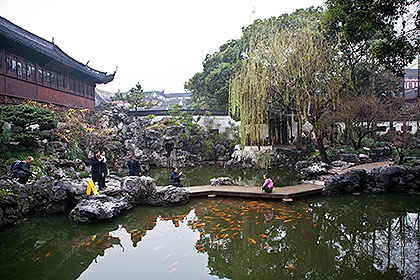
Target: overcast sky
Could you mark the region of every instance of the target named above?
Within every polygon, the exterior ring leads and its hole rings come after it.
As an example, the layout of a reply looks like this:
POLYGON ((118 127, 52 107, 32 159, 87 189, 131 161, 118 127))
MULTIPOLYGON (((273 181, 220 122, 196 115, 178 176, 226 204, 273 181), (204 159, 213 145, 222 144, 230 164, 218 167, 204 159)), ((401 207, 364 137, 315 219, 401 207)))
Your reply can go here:
POLYGON ((46 0, 0 0, 0 15, 21 27, 49 41, 54 37, 54 42, 65 52, 73 58, 82 63, 89 61, 89 66, 101 71, 112 73, 118 65, 115 80, 105 85, 98 85, 98 88, 113 92, 119 90, 126 91, 139 82, 145 90, 165 90, 165 92, 184 92, 183 84, 197 72, 202 71, 202 62, 207 54, 211 54, 218 50, 219 46, 231 39, 238 39, 241 35, 241 28, 250 24, 256 19, 269 17, 292 12, 299 8, 322 5, 325 0, 177 0, 141 0, 137 1, 79 0, 68 1, 46 0))

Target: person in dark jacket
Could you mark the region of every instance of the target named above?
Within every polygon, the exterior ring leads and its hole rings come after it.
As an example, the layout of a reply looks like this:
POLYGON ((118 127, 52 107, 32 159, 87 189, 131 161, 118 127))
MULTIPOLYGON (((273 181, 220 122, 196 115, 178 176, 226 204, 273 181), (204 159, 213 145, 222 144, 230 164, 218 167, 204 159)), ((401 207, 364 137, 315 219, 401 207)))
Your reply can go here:
POLYGON ((17 164, 12 171, 12 178, 17 178, 18 180, 17 181, 22 184, 26 184, 30 176, 36 177, 36 173, 31 171, 30 170, 30 166, 34 160, 33 156, 28 156, 26 160, 27 161, 22 161, 17 164))
POLYGON ((101 168, 100 153, 99 151, 95 153, 94 158, 93 156, 90 160, 92 177, 93 182, 98 182, 98 187, 99 185, 98 191, 101 187, 102 183, 101 168))
POLYGON ((175 167, 173 167, 172 170, 170 177, 170 183, 168 184, 178 187, 183 187, 183 186, 180 182, 180 177, 182 176, 182 172, 178 172, 178 169, 175 167))
POLYGON ((135 156, 130 156, 130 159, 128 161, 127 166, 128 164, 129 174, 131 176, 141 176, 141 169, 140 164, 138 160, 133 157, 135 156))
POLYGON ((108 174, 107 164, 107 160, 105 156, 105 151, 103 151, 100 156, 99 158, 100 162, 101 177, 100 188, 105 188, 105 181, 108 174))

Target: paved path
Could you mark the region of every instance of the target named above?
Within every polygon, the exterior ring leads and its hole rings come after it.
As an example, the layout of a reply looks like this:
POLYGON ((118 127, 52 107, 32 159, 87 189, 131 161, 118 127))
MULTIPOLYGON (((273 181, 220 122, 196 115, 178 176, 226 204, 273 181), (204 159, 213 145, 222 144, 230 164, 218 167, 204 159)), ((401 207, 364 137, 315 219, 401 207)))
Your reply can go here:
POLYGON ((392 162, 387 161, 385 162, 376 162, 363 164, 354 166, 349 168, 342 171, 340 172, 342 173, 346 172, 350 170, 359 169, 363 169, 367 171, 370 171, 371 169, 383 166, 388 166, 392 164, 392 162))

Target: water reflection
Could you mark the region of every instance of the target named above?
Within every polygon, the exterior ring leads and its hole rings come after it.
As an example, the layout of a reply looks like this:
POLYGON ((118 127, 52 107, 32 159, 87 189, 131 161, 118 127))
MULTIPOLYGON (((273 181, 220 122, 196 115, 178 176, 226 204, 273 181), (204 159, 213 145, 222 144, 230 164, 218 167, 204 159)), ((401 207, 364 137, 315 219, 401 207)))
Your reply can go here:
POLYGON ((291 205, 284 205, 277 202, 219 199, 209 200, 196 200, 187 205, 168 208, 158 208, 140 207, 111 222, 86 226, 72 225, 66 217, 36 215, 23 224, 0 231, 0 279, 199 279, 213 278, 218 279, 276 279, 280 278, 311 279, 374 279, 378 278, 393 279, 418 279, 420 275, 420 253, 419 208, 416 197, 396 196, 348 196, 337 198, 316 198, 291 205))
MULTIPOLYGON (((263 181, 264 170, 244 170, 228 168, 223 168, 223 166, 205 164, 194 167, 182 168, 183 175, 182 178, 182 182, 185 186, 210 185, 210 179, 217 177, 231 177, 238 185, 244 185, 257 186, 262 185, 263 181)), ((287 169, 273 169, 268 171, 275 184, 276 187, 291 185, 299 183, 300 181, 298 174, 295 170, 287 169)), ((169 168, 156 168, 149 171, 146 175, 155 179, 157 185, 161 186, 169 184, 169 175, 171 171, 169 168)))

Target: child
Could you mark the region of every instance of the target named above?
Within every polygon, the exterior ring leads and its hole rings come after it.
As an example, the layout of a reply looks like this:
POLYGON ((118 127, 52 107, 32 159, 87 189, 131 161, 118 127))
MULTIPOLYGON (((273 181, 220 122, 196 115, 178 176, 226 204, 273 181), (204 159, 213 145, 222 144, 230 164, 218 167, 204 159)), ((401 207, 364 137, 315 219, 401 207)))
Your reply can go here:
POLYGON ((268 174, 265 174, 264 177, 265 181, 262 187, 262 190, 266 192, 271 193, 273 190, 274 185, 272 180, 270 179, 268 174))

